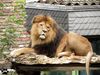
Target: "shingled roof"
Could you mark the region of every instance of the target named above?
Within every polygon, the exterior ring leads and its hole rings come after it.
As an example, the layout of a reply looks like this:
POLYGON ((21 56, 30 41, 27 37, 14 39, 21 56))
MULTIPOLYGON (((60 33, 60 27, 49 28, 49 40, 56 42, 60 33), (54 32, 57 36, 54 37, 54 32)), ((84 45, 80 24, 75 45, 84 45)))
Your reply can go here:
POLYGON ((39 3, 52 4, 57 4, 70 6, 79 5, 100 5, 100 0, 26 0, 26 3, 31 2, 29 3, 34 2, 39 3))
POLYGON ((70 12, 69 15, 69 24, 70 28, 69 26, 69 31, 73 31, 80 34, 85 35, 100 35, 100 11, 84 11, 78 12, 74 11, 76 12, 70 12))
POLYGON ((72 31, 78 33, 82 35, 100 35, 100 7, 99 5, 93 6, 75 6, 71 7, 73 6, 57 5, 46 4, 36 3, 27 3, 26 6, 26 11, 28 16, 27 19, 25 27, 28 29, 31 29, 28 27, 31 27, 31 23, 32 17, 33 17, 38 14, 46 14, 50 15, 56 20, 59 25, 63 27, 66 31, 72 31))

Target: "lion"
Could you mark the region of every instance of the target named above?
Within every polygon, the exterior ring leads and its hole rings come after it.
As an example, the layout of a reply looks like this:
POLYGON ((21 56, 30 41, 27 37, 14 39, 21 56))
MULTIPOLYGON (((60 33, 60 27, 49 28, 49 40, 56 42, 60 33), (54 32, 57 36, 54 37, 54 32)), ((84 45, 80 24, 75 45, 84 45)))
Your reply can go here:
POLYGON ((24 53, 28 53, 33 52, 37 54, 41 54, 45 55, 49 57, 64 57, 62 56, 71 57, 72 59, 76 58, 74 59, 80 59, 81 56, 87 56, 86 61, 86 67, 87 75, 89 75, 89 63, 91 59, 91 58, 93 55, 93 50, 91 44, 88 40, 88 39, 76 33, 72 32, 67 32, 59 26, 58 25, 56 21, 50 16, 46 15, 37 15, 33 18, 32 23, 32 27, 30 31, 31 33, 31 43, 29 48, 23 48, 15 50, 10 53, 11 56, 16 57, 24 53))

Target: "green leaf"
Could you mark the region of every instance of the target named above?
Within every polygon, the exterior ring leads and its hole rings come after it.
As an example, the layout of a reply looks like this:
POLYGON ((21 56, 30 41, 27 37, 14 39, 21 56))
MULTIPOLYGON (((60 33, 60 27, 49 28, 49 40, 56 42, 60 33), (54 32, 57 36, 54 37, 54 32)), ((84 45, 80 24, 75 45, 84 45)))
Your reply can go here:
POLYGON ((0 3, 0 7, 3 7, 5 5, 2 3, 0 3))
POLYGON ((23 3, 27 2, 25 1, 27 0, 16 0, 16 2, 23 3))
POLYGON ((19 19, 15 21, 17 25, 18 23, 20 26, 23 22, 23 20, 19 19))

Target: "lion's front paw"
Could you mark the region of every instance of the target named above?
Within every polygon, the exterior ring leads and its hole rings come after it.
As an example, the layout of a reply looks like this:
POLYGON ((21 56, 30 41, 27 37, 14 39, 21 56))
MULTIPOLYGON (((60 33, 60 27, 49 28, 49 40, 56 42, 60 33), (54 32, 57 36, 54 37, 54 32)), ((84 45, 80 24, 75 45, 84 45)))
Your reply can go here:
POLYGON ((20 55, 22 53, 18 50, 13 50, 15 51, 11 51, 10 56, 12 57, 16 57, 20 55))

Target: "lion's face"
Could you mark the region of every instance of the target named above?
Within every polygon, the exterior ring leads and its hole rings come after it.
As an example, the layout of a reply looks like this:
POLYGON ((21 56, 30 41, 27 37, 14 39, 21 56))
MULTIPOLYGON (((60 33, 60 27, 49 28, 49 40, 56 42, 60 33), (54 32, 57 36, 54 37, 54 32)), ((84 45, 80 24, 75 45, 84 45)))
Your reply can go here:
POLYGON ((51 26, 49 26, 51 25, 45 22, 41 22, 39 23, 38 23, 37 27, 38 27, 37 31, 39 35, 39 39, 44 40, 46 39, 52 35, 55 36, 53 34, 53 30, 51 26))
POLYGON ((52 19, 51 18, 42 16, 42 19, 41 16, 37 16, 36 18, 35 16, 35 21, 33 23, 31 30, 31 39, 34 40, 40 44, 42 43, 43 44, 44 43, 48 43, 54 40, 54 39, 56 35, 56 30, 54 26, 55 26, 52 19), (41 18, 41 21, 38 20, 41 18), (38 19, 37 20, 37 18, 38 18, 38 19), (45 20, 45 18, 46 18, 46 19, 45 20))

